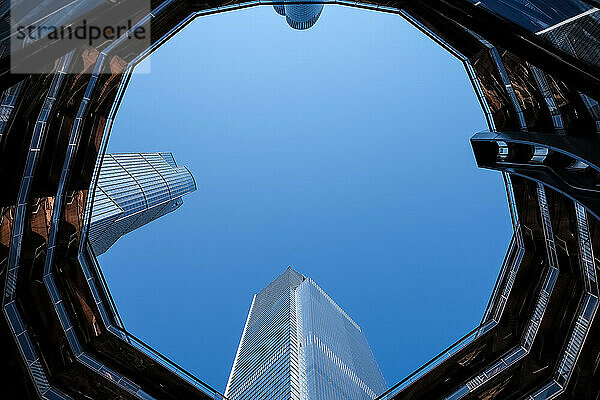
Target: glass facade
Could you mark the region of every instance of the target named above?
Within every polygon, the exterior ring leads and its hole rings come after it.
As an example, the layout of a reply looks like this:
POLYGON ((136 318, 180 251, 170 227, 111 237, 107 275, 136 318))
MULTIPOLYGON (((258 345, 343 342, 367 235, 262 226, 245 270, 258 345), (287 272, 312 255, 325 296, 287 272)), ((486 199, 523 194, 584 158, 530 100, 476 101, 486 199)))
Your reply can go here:
POLYGON ((600 10, 581 0, 468 0, 476 5, 484 8, 534 33, 548 42, 558 49, 581 60, 597 67, 600 67, 600 31, 598 27, 600 23, 600 10))
POLYGON ((102 163, 94 197, 89 232, 89 240, 96 255, 102 254, 115 243, 119 237, 179 208, 183 203, 182 196, 196 190, 195 182, 187 167, 178 167, 171 153, 122 153, 118 154, 106 154, 102 163))
POLYGON ((479 6, 486 8, 532 32, 538 32, 574 18, 583 13, 588 12, 594 8, 590 5, 582 0, 480 0, 468 0, 479 6))
POLYGON ((0 104, 0 143, 1 143, 4 132, 10 119, 10 117, 13 111, 22 86, 24 82, 20 82, 9 88, 4 91, 1 97, 0 104))
POLYGON ((278 14, 286 17, 286 21, 290 27, 299 30, 303 30, 311 28, 317 21, 321 14, 323 9, 323 4, 316 3, 312 4, 309 3, 305 4, 290 4, 274 5, 274 9, 278 14))
POLYGON ((386 390, 386 385, 374 356, 360 327, 309 277, 296 290, 299 314, 301 318, 302 345, 306 382, 306 399, 315 400, 325 400, 334 399, 353 400, 374 399, 386 390))
POLYGON ((600 67, 600 11, 594 8, 571 19, 563 23, 558 24, 537 33, 538 35, 551 43, 557 48, 568 54, 597 67, 600 67))
POLYGON ((265 400, 330 400, 361 400, 374 399, 386 390, 386 385, 377 363, 360 327, 312 280, 289 268, 284 273, 254 297, 224 396, 232 400, 260 399, 265 400))
MULTIPOLYGON (((471 140, 479 166, 503 171, 515 236, 481 325, 380 396, 380 400, 481 399, 588 399, 600 392, 597 258, 600 244, 599 165, 596 133, 600 131, 600 39, 600 18, 596 0, 464 0, 445 2, 341 2, 346 5, 400 14, 464 62, 487 117, 490 132, 480 132, 471 140)), ((115 398, 208 400, 222 396, 125 331, 87 239, 87 203, 94 195, 85 191, 101 170, 92 162, 103 150, 134 66, 195 17, 257 5, 262 2, 188 2, 172 13, 176 0, 159 1, 150 13, 133 4, 134 12, 124 11, 120 2, 53 0, 40 2, 15 0, 20 9, 13 13, 7 1, 0 8, 1 32, 7 32, 13 21, 74 22, 96 6, 123 22, 131 18, 161 28, 152 35, 154 45, 138 48, 126 43, 128 35, 96 46, 44 48, 37 42, 8 55, 9 36, 0 34, 0 55, 4 71, 0 96, 0 202, 0 270, 4 271, 3 311, 6 319, 2 352, 9 368, 2 400, 115 398), (20 55, 38 59, 51 68, 11 76, 9 66, 20 55), (73 70, 83 64, 89 76, 73 70), (86 88, 85 92, 69 90, 74 86, 86 88)), ((370 399, 383 381, 360 329, 313 281, 291 270, 254 298, 228 386, 230 399, 370 399)), ((169 154, 138 155, 108 157, 107 189, 98 193, 98 234, 112 239, 179 206, 178 190, 186 187, 186 172, 167 174, 178 167, 169 154)), ((294 29, 305 29, 313 25, 323 9, 313 1, 307 9, 283 0, 275 8, 294 29)))

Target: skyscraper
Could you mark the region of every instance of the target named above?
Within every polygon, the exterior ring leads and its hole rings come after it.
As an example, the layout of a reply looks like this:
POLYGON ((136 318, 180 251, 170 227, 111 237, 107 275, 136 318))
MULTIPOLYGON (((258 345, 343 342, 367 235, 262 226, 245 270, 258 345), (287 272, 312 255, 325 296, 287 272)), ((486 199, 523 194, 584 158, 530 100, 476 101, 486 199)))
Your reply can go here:
POLYGON ((299 30, 303 30, 311 28, 316 23, 322 12, 323 8, 323 4, 309 2, 305 4, 287 4, 275 5, 273 6, 276 12, 281 15, 286 17, 286 21, 290 27, 299 30))
MULTIPOLYGON (((470 140, 478 166, 502 171, 514 230, 514 234, 481 325, 381 395, 378 400, 484 399, 505 400, 597 400, 600 389, 600 295, 597 256, 600 252, 600 105, 600 0, 483 0, 399 1, 365 0, 361 2, 336 1, 332 3, 399 14, 464 63, 487 120, 488 132, 479 132, 470 140)), ((126 332, 88 241, 86 213, 91 200, 88 191, 97 174, 96 166, 135 66, 194 18, 248 7, 261 2, 211 0, 206 2, 159 1, 146 11, 147 2, 78 1, 0 2, 0 92, 0 282, 3 316, 0 320, 0 351, 4 367, 0 379, 3 400, 73 400, 85 397, 100 400, 200 400, 223 399, 219 393, 126 332), (86 42, 26 42, 16 53, 10 46, 14 26, 60 19, 67 26, 81 26, 82 20, 103 22, 106 15, 115 16, 116 27, 140 20, 127 34, 90 45, 86 42), (129 39, 137 27, 152 25, 152 45, 132 46, 129 39), (27 13, 26 18, 16 21, 15 7, 27 13), (131 4, 132 10, 123 10, 124 3, 131 4), (16 73, 24 65, 30 72, 16 73)), ((265 353, 244 351, 235 363, 240 369, 265 353)), ((306 392, 311 372, 288 374, 301 379, 293 386, 306 392)), ((390 301, 390 317, 401 318, 395 302, 390 301)), ((426 63, 417 51, 406 59, 426 63)), ((434 119, 437 111, 424 102, 425 111, 434 119)), ((433 161, 441 168, 452 168, 442 159, 433 161)), ((157 290, 156 296, 168 296, 167 291, 157 290)), ((268 350, 268 342, 254 348, 268 350)), ((437 140, 434 135, 423 138, 429 142, 437 140)), ((246 338, 254 329, 248 324, 246 338)), ((400 75, 389 74, 390 82, 400 75)))
POLYGON ((96 255, 102 254, 116 242, 119 237, 179 208, 183 203, 182 196, 196 190, 195 182, 187 167, 178 167, 171 153, 119 153, 117 154, 106 154, 101 166, 98 182, 94 196, 89 234, 90 243, 96 255))
POLYGON ((265 400, 361 400, 374 399, 386 389, 385 382, 365 337, 360 327, 312 280, 289 268, 281 275, 254 297, 226 388, 225 396, 232 400, 260 399, 265 400))

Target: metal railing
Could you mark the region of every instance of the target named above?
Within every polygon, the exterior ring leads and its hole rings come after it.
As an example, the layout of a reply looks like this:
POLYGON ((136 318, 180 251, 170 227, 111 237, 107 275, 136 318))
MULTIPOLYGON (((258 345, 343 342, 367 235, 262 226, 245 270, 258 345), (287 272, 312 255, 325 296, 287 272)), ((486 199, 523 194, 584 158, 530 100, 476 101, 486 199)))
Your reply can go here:
POLYGON ((61 87, 71 61, 72 52, 60 58, 48 91, 34 127, 33 133, 27 157, 25 169, 19 191, 15 216, 12 228, 5 286, 3 296, 3 311, 9 323, 10 329, 15 338, 19 352, 36 390, 41 399, 57 398, 63 400, 69 400, 69 397, 51 386, 41 359, 38 355, 28 330, 23 320, 16 304, 17 294, 17 284, 28 201, 35 172, 39 159, 41 148, 47 132, 47 122, 58 93, 61 87))
POLYGON ((519 222, 516 216, 516 206, 509 175, 505 177, 505 181, 509 206, 513 215, 514 233, 508 250, 504 259, 502 269, 487 307, 482 323, 424 365, 396 384, 375 399, 377 400, 389 400, 416 382, 426 374, 440 365, 459 351, 496 326, 502 315, 516 277, 525 250, 519 222))
MULTIPOLYGON (((105 152, 115 115, 121 102, 132 73, 136 65, 152 52, 194 19, 196 15, 190 15, 175 26, 166 34, 128 64, 121 80, 115 100, 111 108, 103 134, 101 147, 95 167, 89 192, 83 226, 78 258, 82 269, 98 307, 103 322, 109 332, 128 343, 182 379, 189 384, 215 399, 225 399, 224 396, 189 372, 178 365, 126 330, 104 276, 93 252, 87 240, 87 235, 89 227, 94 194, 97 183, 100 168, 105 152), (104 297, 105 301, 100 296, 104 297)), ((151 13, 153 18, 175 0, 167 0, 151 13)), ((102 53, 107 54, 111 49, 109 48, 102 53)), ((142 21, 148 22, 149 18, 142 21)))
POLYGON ((579 248, 580 266, 586 292, 583 296, 572 332, 565 346, 563 354, 551 380, 535 392, 526 397, 527 400, 549 400, 555 398, 565 391, 573 372, 589 331, 591 324, 598 310, 599 304, 599 292, 595 264, 587 219, 586 210, 581 204, 574 202, 577 225, 579 248))
POLYGON ((544 283, 538 295, 536 304, 531 317, 521 338, 520 344, 506 353, 489 367, 471 379, 444 400, 457 400, 474 391, 500 373, 524 358, 530 351, 538 332, 559 274, 558 261, 545 190, 542 184, 538 183, 537 188, 539 208, 542 219, 543 228, 549 267, 545 275, 544 283))

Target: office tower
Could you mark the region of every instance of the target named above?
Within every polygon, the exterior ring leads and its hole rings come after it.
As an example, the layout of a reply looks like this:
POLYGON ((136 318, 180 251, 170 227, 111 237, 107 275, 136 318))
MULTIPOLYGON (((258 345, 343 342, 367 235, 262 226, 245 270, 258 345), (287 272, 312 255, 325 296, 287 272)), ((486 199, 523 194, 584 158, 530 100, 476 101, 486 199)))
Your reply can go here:
POLYGON ((177 209, 183 204, 183 196, 196 190, 196 184, 188 169, 177 165, 171 153, 113 153, 105 155, 101 166, 96 190, 94 195, 89 232, 89 241, 96 255, 106 252, 121 236, 177 209))
MULTIPOLYGON (((483 399, 506 400, 597 400, 600 390, 597 255, 600 251, 600 149, 597 136, 600 130, 599 0, 366 0, 362 3, 340 0, 333 3, 400 15, 464 64, 487 121, 487 131, 476 133, 471 142, 478 167, 501 171, 509 203, 514 233, 482 323, 453 345, 380 396, 379 400, 483 399)), ((51 399, 204 400, 221 398, 220 394, 131 335, 123 326, 90 246, 85 215, 98 162, 135 65, 196 17, 250 7, 261 2, 210 0, 205 2, 157 1, 148 13, 145 2, 80 1, 0 2, 0 276, 3 315, 0 319, 0 353, 5 367, 0 377, 3 400, 51 399), (151 46, 133 45, 127 35, 93 44, 27 41, 17 50, 11 49, 11 24, 50 20, 74 27, 87 17, 88 23, 115 15, 120 26, 140 19, 152 29, 151 46), (20 60, 30 71, 11 71, 20 60), (123 10, 125 3, 136 10, 123 10)), ((389 306, 390 318, 402 318, 392 300, 389 306)), ((424 62, 417 53, 404 55, 408 62, 424 62)), ((422 104, 432 119, 438 115, 429 103, 422 104)), ((425 144, 439 139, 434 135, 424 135, 425 144)), ((449 261, 460 268, 460 262, 448 254, 449 261)), ((440 169, 452 167, 437 159, 440 169)), ((452 101, 452 92, 440 94, 452 101)))
POLYGON ((366 400, 375 398, 385 390, 385 382, 361 328, 310 278, 306 278, 289 267, 282 275, 254 296, 224 396, 232 400, 260 399, 265 400, 366 400))
POLYGON ((286 21, 290 27, 299 30, 303 30, 311 28, 319 18, 323 9, 323 3, 320 4, 315 1, 309 1, 305 4, 278 4, 273 6, 275 10, 278 14, 286 17, 286 21))

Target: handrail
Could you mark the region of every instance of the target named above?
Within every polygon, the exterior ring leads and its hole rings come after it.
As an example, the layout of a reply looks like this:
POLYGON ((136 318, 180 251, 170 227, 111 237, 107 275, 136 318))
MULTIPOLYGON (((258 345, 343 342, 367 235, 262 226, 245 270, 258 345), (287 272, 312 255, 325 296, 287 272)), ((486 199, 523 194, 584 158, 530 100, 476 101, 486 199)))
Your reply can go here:
MULTIPOLYGON (((499 302, 493 301, 491 306, 486 312, 488 318, 475 328, 445 350, 440 353, 424 365, 379 396, 374 400, 387 400, 391 398, 390 395, 395 395, 417 381, 428 372, 452 356, 459 350, 471 343, 476 339, 487 332, 495 326, 503 311, 503 307, 506 305, 505 301, 502 305, 502 309, 496 310, 493 315, 489 311, 499 302)), ((502 291, 510 293, 514 281, 511 277, 515 275, 518 270, 517 262, 520 264, 524 251, 523 243, 520 232, 520 227, 517 227, 514 237, 516 246, 517 256, 509 258, 506 270, 508 272, 507 277, 507 285, 502 291)), ((506 256, 511 256, 509 252, 506 256)), ((507 296, 504 293, 502 297, 507 296)))
POLYGON ((461 349, 472 342, 476 338, 478 337, 481 330, 486 327, 487 323, 478 326, 449 347, 440 353, 428 362, 419 368, 375 399, 376 400, 386 400, 390 398, 389 395, 393 393, 394 395, 415 382, 434 367, 439 365, 444 361, 452 356, 457 350, 461 349))
POLYGON ((482 324, 487 321, 493 307, 496 303, 498 295, 500 288, 503 284, 508 272, 509 268, 508 268, 512 255, 516 248, 517 242, 517 233, 515 232, 512 237, 502 265, 500 274, 499 274, 495 284, 494 288, 490 297, 483 317, 481 323, 482 324))
MULTIPOLYGON (((225 397, 198 378, 182 367, 178 365, 134 335, 125 329, 123 325, 115 325, 111 324, 110 328, 119 331, 127 340, 130 344, 135 345, 139 349, 145 351, 146 354, 189 382, 191 380, 193 385, 200 388, 205 391, 210 391, 212 395, 219 399, 226 399, 225 397)), ((88 242, 87 246, 88 256, 94 266, 93 271, 102 283, 102 290, 110 302, 112 302, 116 311, 116 306, 108 288, 108 285, 90 246, 88 242)))
POLYGON ((545 276, 544 282, 537 297, 537 301, 531 317, 521 337, 519 345, 510 350, 484 370, 477 374, 467 381, 444 400, 458 400, 478 389, 483 385, 500 373, 518 362, 528 355, 536 338, 555 286, 559 273, 558 262, 547 200, 543 185, 538 183, 537 186, 537 195, 542 222, 547 255, 549 264, 545 276))
MULTIPOLYGON (((101 162, 105 152, 108 139, 118 106, 122 100, 127 84, 130 80, 133 69, 140 62, 150 53, 194 19, 197 15, 193 14, 180 22, 166 34, 128 64, 127 68, 124 73, 104 131, 100 150, 90 188, 86 213, 84 220, 78 257, 85 275, 93 273, 101 283, 99 288, 93 283, 93 279, 87 281, 91 289, 93 285, 97 293, 102 293, 107 301, 109 310, 100 302, 97 307, 104 309, 100 311, 101 317, 109 332, 129 343, 190 384, 215 399, 226 399, 224 396, 189 372, 178 365, 126 330, 109 289, 108 285, 95 256, 87 239, 87 232, 89 227, 95 189, 97 185, 97 180, 101 162), (91 259, 92 269, 87 261, 91 259), (113 313, 112 318, 108 315, 113 313)), ((164 8, 161 4, 160 9, 164 8)))
POLYGON ((527 400, 545 400, 555 398, 565 391, 572 375, 586 339, 599 307, 599 294, 592 246, 589 233, 589 229, 586 212, 590 212, 579 203, 574 202, 577 224, 580 266, 586 292, 580 302, 579 311, 570 336, 563 349, 562 357, 550 381, 533 393, 527 396, 527 400))
POLYGON ((71 52, 59 59, 42 108, 35 123, 27 157, 26 165, 20 185, 16 210, 11 233, 8 264, 3 294, 2 306, 5 317, 11 327, 10 331, 15 339, 19 353, 39 397, 43 399, 52 397, 64 400, 71 398, 54 387, 50 383, 42 362, 36 351, 29 333, 29 327, 25 325, 17 306, 17 290, 18 272, 21 260, 21 249, 26 216, 26 211, 32 182, 39 158, 39 153, 46 135, 47 121, 56 100, 56 96, 62 85, 70 64, 73 53, 71 52))
MULTIPOLYGON (((125 329, 123 321, 118 310, 112 294, 108 288, 107 282, 101 268, 97 267, 96 269, 98 279, 102 285, 103 291, 107 299, 112 312, 115 319, 116 324, 124 329, 125 329)), ((88 250, 90 254, 90 258, 94 263, 98 263, 92 247, 88 241, 88 250)))
MULTIPOLYGON (((401 387, 406 387, 414 382, 416 377, 420 377, 434 367, 438 365, 478 337, 489 330, 495 321, 490 320, 481 324, 431 360, 377 398, 382 400, 393 391, 401 387)), ((468 63, 458 52, 437 36, 432 34, 423 26, 419 24, 400 8, 377 6, 357 1, 335 0, 327 0, 318 3, 355 7, 399 14, 428 36, 464 62, 472 82, 481 101, 481 98, 477 83, 473 76, 468 63)), ((246 2, 197 12, 194 17, 204 16, 222 12, 251 7, 255 5, 268 5, 281 4, 281 1, 255 0, 246 2)), ((144 347, 158 355, 193 379, 197 379, 191 374, 175 364, 119 326, 114 326, 134 342, 139 342, 144 347)), ((104 291, 112 309, 116 311, 116 306, 108 288, 104 277, 99 266, 94 265, 100 279, 104 291)), ((490 118, 489 111, 485 108, 486 102, 481 102, 490 126, 494 124, 490 118)), ((493 304, 495 295, 493 294, 489 301, 488 308, 493 304)), ((496 288, 500 286, 502 275, 496 281, 496 288)), ((168 34, 157 42, 162 43, 168 39, 168 34)), ((511 249, 518 233, 511 240, 511 249)), ((290 2, 304 5, 305 1, 290 2)), ((142 59, 150 52, 147 52, 138 59, 142 59)), ((92 261, 97 262, 92 252, 92 261)), ((177 32, 181 27, 174 30, 173 34, 177 32)), ((128 72, 131 72, 129 67, 128 72)))

